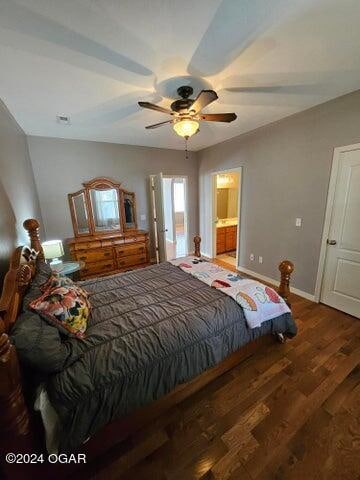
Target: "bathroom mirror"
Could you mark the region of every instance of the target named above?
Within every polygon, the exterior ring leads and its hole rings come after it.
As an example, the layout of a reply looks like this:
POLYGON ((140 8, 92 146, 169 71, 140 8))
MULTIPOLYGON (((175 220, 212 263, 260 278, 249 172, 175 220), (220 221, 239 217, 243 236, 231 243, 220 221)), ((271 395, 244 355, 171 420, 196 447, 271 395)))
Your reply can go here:
POLYGON ((238 188, 217 188, 217 219, 225 219, 237 217, 238 197, 238 188))

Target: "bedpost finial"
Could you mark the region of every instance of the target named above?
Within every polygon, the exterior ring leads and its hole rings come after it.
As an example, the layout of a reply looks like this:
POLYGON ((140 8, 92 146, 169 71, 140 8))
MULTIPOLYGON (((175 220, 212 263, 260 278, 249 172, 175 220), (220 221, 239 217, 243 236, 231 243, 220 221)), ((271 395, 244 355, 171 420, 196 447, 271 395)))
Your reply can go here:
POLYGON ((194 254, 197 257, 201 257, 200 248, 201 241, 201 237, 198 235, 197 234, 194 238, 195 251, 194 254))
POLYGON ((28 232, 39 229, 40 225, 40 223, 35 219, 27 219, 23 222, 23 226, 28 232))
POLYGON ((279 270, 281 274, 281 279, 278 291, 279 295, 283 298, 290 308, 289 295, 290 297, 290 277, 294 270, 294 265, 291 261, 287 260, 283 260, 279 265, 279 270))
POLYGON ((281 262, 278 267, 281 273, 286 273, 290 275, 294 270, 294 265, 291 261, 287 260, 285 260, 281 262))
POLYGON ((39 234, 39 230, 40 224, 36 219, 26 219, 23 223, 24 228, 27 230, 30 240, 31 248, 38 252, 38 258, 42 260, 44 260, 44 255, 40 240, 39 234))

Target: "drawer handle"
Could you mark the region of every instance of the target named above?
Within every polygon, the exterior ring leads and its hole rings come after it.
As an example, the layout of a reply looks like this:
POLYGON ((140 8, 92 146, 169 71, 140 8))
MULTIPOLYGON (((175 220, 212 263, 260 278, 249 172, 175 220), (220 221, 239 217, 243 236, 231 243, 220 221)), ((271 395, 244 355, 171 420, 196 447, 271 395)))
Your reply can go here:
POLYGON ((106 252, 102 254, 105 256, 110 256, 111 254, 111 252, 106 252))
POLYGON ((86 256, 82 256, 78 258, 81 260, 85 260, 88 258, 86 256))
POLYGON ((118 250, 119 255, 120 254, 124 253, 124 251, 122 250, 118 250))
POLYGON ((118 264, 122 265, 125 265, 126 264, 125 261, 123 261, 118 264))

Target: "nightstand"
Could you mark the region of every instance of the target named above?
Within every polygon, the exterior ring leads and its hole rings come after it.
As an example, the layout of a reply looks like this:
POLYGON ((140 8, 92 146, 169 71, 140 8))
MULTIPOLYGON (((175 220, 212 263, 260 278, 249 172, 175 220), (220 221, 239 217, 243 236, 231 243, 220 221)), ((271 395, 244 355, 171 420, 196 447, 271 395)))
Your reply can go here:
POLYGON ((81 261, 65 261, 60 264, 56 265, 51 270, 55 273, 59 273, 63 275, 70 276, 72 277, 74 273, 79 272, 85 265, 85 263, 81 261))

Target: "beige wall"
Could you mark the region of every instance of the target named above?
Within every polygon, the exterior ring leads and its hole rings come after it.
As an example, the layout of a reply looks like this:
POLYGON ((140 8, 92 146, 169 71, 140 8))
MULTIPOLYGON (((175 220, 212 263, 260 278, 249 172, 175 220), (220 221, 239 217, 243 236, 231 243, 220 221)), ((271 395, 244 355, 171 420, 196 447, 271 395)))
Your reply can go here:
POLYGON ((39 203, 29 156, 26 136, 0 100, 0 286, 1 286, 4 274, 8 267, 8 262, 13 249, 20 244, 28 244, 28 237, 22 226, 23 221, 27 218, 35 217, 41 221, 39 203))
POLYGON ((211 173, 243 165, 240 252, 240 266, 273 278, 278 278, 277 264, 282 259, 287 258, 295 262, 296 270, 294 282, 296 287, 310 294, 314 293, 330 172, 334 147, 360 142, 360 90, 250 133, 235 138, 199 152, 200 233, 202 237, 202 250, 206 255, 211 253, 211 173), (303 228, 295 228, 295 217, 303 217, 303 228), (250 252, 256 255, 255 263, 249 260, 250 252), (263 264, 259 264, 257 260, 259 255, 263 257, 263 264))
POLYGON ((149 197, 149 175, 161 172, 165 175, 183 175, 189 177, 189 232, 190 241, 198 231, 198 162, 195 154, 190 154, 186 161, 184 151, 180 151, 143 147, 86 141, 60 139, 29 136, 28 140, 31 159, 37 185, 47 239, 73 237, 73 232, 68 204, 67 193, 79 190, 83 182, 98 176, 105 176, 122 182, 123 188, 136 192, 137 202, 137 218, 139 228, 149 229, 150 210, 149 197), (146 220, 141 221, 141 215, 146 215, 146 220))

